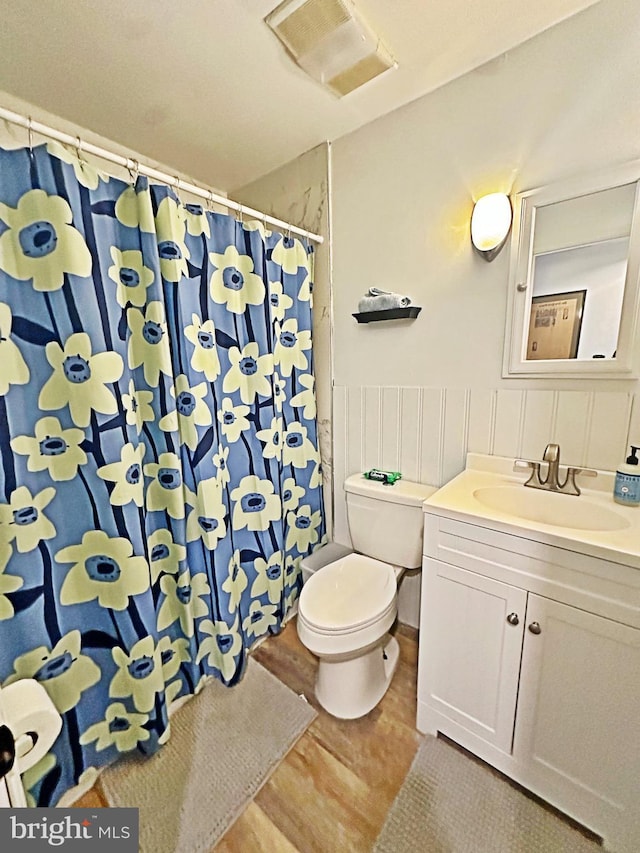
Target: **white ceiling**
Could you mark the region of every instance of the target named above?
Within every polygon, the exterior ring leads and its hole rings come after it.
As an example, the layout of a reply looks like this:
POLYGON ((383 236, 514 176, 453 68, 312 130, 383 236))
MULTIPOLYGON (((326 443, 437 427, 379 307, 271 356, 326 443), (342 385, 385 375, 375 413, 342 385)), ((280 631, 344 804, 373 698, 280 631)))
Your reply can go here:
POLYGON ((324 140, 339 137, 448 82, 597 1, 586 0, 356 0, 357 7, 398 61, 399 66, 339 100, 297 68, 263 20, 279 0, 145 0, 3 0, 0 34, 0 89, 202 182, 229 192, 285 163, 324 140))

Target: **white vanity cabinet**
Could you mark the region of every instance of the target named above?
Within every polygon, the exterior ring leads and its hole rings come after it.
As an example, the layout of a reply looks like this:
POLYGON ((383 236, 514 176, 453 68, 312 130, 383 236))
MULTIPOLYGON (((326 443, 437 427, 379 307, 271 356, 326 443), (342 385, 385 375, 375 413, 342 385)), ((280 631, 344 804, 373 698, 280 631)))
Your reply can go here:
POLYGON ((418 730, 427 733, 441 732, 603 837, 607 848, 622 853, 640 852, 640 569, 436 514, 436 510, 425 514, 425 554, 423 566, 418 687, 418 730))

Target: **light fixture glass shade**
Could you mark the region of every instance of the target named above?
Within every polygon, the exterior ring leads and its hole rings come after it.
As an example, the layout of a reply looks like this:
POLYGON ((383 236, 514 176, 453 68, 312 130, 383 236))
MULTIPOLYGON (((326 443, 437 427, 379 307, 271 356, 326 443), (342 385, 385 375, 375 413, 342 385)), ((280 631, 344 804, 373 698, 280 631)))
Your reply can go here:
POLYGON ((471 221, 471 237, 474 248, 488 261, 493 260, 497 255, 503 246, 510 230, 512 218, 512 210, 509 198, 505 193, 493 193, 481 197, 476 203, 473 210, 471 221))

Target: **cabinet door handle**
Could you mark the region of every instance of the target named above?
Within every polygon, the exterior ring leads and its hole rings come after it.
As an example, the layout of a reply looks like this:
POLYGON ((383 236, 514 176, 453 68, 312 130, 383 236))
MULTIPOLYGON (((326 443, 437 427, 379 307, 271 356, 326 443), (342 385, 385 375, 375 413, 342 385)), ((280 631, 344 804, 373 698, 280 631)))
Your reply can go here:
POLYGON ((542 634, 541 633, 542 629, 539 623, 534 621, 535 622, 530 623, 528 627, 528 630, 532 633, 536 635, 542 634))
POLYGON ((516 612, 510 613, 507 617, 507 621, 510 625, 514 625, 515 626, 519 624, 519 618, 516 612))

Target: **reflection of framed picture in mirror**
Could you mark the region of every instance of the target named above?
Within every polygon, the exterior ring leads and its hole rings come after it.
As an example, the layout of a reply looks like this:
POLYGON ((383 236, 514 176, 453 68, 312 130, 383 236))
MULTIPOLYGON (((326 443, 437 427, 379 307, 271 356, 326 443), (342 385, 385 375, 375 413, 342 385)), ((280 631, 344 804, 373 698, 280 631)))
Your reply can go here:
POLYGON ((577 355, 585 300, 586 290, 543 295, 532 298, 526 360, 557 359, 575 359, 577 355))
MULTIPOLYGON (((566 181, 517 193, 514 199, 514 220, 502 376, 621 379, 640 376, 640 172, 640 159, 630 163, 589 175, 575 176, 566 181), (532 314, 543 295, 547 301, 554 301, 582 290, 587 290, 582 321, 578 322, 575 336, 567 336, 569 344, 561 349, 559 358, 539 335, 529 337, 532 314), (613 276, 610 261, 600 251, 604 245, 615 255, 613 276), (585 256, 597 255, 597 264, 592 264, 585 256), (610 288, 612 279, 616 283, 613 294, 610 288), (574 264, 577 254, 581 263, 574 264)), ((538 332, 545 331, 555 339, 560 337, 550 322, 551 328, 538 326, 538 332)))

